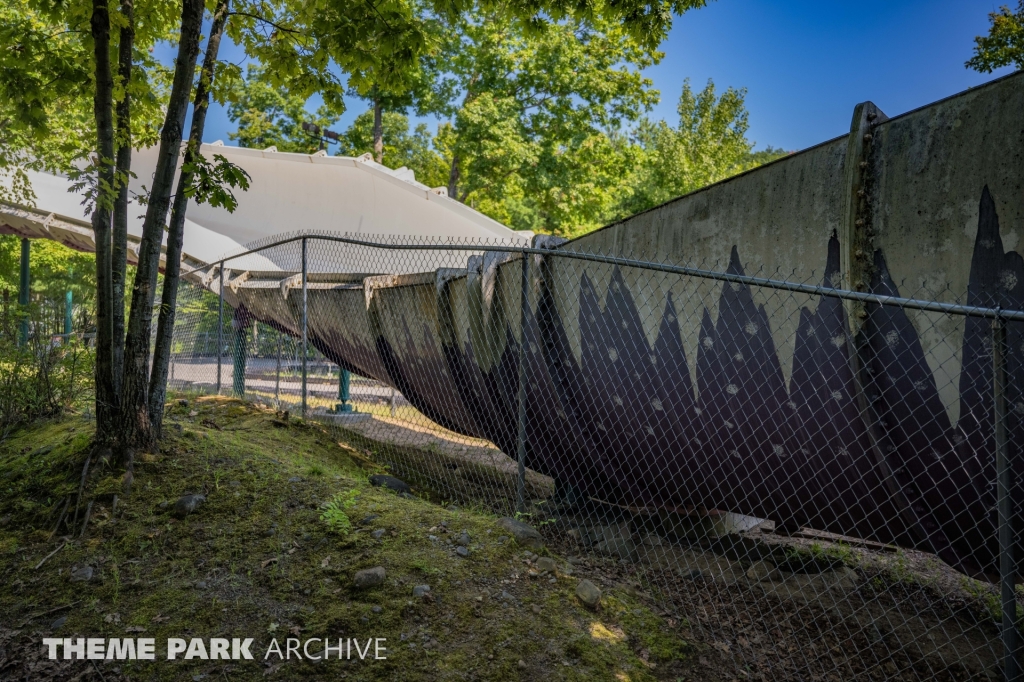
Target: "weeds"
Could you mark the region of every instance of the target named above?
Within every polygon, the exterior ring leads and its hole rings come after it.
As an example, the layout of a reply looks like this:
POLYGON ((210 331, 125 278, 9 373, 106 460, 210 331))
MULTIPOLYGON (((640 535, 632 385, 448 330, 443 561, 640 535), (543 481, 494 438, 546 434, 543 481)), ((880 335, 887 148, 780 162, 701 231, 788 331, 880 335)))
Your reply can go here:
POLYGON ((329 530, 340 535, 348 535, 351 530, 351 523, 346 511, 355 506, 358 490, 353 489, 343 493, 339 493, 329 502, 325 506, 320 518, 327 526, 329 530))

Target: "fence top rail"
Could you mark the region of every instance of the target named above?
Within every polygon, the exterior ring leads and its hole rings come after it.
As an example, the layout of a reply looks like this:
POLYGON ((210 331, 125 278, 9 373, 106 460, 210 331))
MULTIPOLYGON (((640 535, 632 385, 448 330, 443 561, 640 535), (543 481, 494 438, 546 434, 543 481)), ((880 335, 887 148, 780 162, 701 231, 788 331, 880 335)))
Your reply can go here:
POLYGON ((232 255, 190 270, 186 274, 211 269, 233 260, 288 244, 310 240, 333 242, 386 250, 405 251, 459 251, 511 253, 561 257, 598 263, 637 268, 666 273, 787 291, 925 311, 1011 321, 1024 321, 1024 311, 926 300, 854 291, 818 285, 722 272, 689 266, 684 266, 597 254, 574 250, 530 247, 524 246, 452 243, 418 244, 383 243, 336 235, 310 234, 292 236, 232 255))

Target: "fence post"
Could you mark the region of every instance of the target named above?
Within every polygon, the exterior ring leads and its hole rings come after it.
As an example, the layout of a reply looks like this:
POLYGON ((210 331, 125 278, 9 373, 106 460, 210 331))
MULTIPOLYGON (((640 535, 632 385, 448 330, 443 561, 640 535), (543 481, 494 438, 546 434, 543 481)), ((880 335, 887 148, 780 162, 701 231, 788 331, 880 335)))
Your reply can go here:
POLYGON ((30 259, 30 241, 26 238, 22 238, 21 243, 21 253, 19 285, 19 312, 22 316, 19 325, 19 346, 25 346, 28 342, 29 330, 28 309, 30 298, 29 294, 30 282, 30 271, 29 267, 30 259))
POLYGON ((301 329, 302 339, 301 378, 301 413, 303 418, 306 418, 307 408, 307 278, 307 238, 303 237, 301 241, 302 295, 301 329))
POLYGON ((65 298, 64 321, 64 328, 63 332, 65 339, 65 343, 69 343, 72 333, 73 319, 73 293, 70 288, 66 291, 65 298))
POLYGON ((217 340, 217 380, 216 382, 217 394, 220 395, 222 386, 222 364, 223 330, 224 280, 224 267, 222 262, 219 272, 218 327, 217 340))
POLYGON ((525 469, 526 447, 526 423, 527 375, 526 368, 528 339, 527 334, 527 325, 529 301, 529 272, 531 255, 524 252, 522 256, 520 336, 518 379, 518 413, 517 456, 518 467, 516 501, 516 511, 525 513, 525 469))
POLYGON ((339 402, 335 407, 335 412, 340 414, 343 413, 350 413, 354 411, 353 407, 350 403, 351 396, 350 393, 350 387, 351 375, 349 371, 339 366, 339 389, 338 396, 339 402))
POLYGON ((282 341, 282 335, 279 329, 276 331, 277 337, 277 347, 275 389, 275 402, 277 403, 277 407, 280 408, 280 383, 281 363, 282 341))
POLYGON ((999 315, 992 322, 994 429, 994 436, 996 452, 997 500, 999 530, 1001 599, 1002 615, 1002 637, 1004 649, 1004 677, 1007 682, 1019 682, 1021 670, 1017 655, 1019 643, 1015 589, 1016 568, 1013 489, 1015 484, 1013 466, 1011 462, 1005 423, 1006 409, 1006 321, 999 315))
POLYGON ((232 322, 233 332, 233 386, 232 393, 237 397, 245 397, 247 355, 248 331, 247 319, 240 318, 238 312, 241 308, 237 308, 232 322))

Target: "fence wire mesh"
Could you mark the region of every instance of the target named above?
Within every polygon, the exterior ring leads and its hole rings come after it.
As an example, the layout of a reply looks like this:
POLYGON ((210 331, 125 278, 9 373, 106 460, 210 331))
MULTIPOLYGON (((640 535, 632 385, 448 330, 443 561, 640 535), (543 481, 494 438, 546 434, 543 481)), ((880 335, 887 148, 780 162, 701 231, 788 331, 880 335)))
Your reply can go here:
POLYGON ((652 252, 589 253, 549 238, 520 243, 413 241, 293 234, 190 272, 179 296, 170 374, 171 390, 231 394, 319 422, 437 503, 478 506, 502 515, 520 514, 543 532, 548 546, 597 583, 626 585, 663 610, 701 649, 709 665, 738 670, 752 679, 1014 679, 1024 592, 1018 586, 1024 470, 1024 302, 1007 297, 992 273, 972 273, 968 293, 892 280, 883 258, 876 256, 869 294, 843 291, 838 248, 833 238, 824 270, 801 279, 742 263, 736 251, 724 262, 665 264, 652 252))

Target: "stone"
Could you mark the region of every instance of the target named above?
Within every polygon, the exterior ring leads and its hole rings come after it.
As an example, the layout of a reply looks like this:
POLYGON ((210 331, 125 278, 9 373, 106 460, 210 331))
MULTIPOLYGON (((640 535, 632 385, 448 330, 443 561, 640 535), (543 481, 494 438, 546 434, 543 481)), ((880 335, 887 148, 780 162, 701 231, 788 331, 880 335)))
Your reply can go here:
POLYGON ((359 521, 359 525, 363 526, 368 525, 378 518, 380 516, 376 514, 370 514, 359 521))
POLYGON ((409 485, 400 479, 388 475, 379 474, 369 477, 370 484, 376 487, 383 487, 394 491, 400 494, 407 494, 411 493, 411 489, 409 485))
POLYGON ((51 623, 50 628, 53 632, 59 629, 65 624, 67 620, 67 616, 62 616, 51 623))
POLYGON ((197 494, 185 494, 174 503, 171 515, 180 520, 184 518, 196 510, 206 499, 205 495, 197 494))
POLYGON ((94 571, 93 567, 85 566, 72 572, 70 578, 72 582, 87 582, 93 579, 94 571))
POLYGON ((361 589, 374 587, 383 584, 386 578, 386 574, 385 570, 381 565, 373 568, 362 570, 357 572, 354 577, 354 586, 361 589))
POLYGON ((376 605, 371 608, 372 613, 378 614, 382 612, 382 607, 378 605, 376 605))
POLYGON ((643 542, 644 545, 654 547, 659 547, 663 545, 663 541, 661 537, 655 534, 649 534, 644 537, 643 542))
POLYGON ((857 572, 849 567, 845 566, 841 569, 835 571, 834 579, 835 585, 845 590, 851 591, 856 589, 859 580, 859 576, 857 572))
POLYGON ((293 483, 301 482, 302 478, 298 476, 293 476, 288 479, 288 482, 293 483))
POLYGON ((538 615, 542 613, 542 607, 539 605, 534 604, 531 608, 532 612, 538 615))
POLYGON ((631 540, 620 538, 612 538, 599 543, 593 547, 599 553, 615 558, 627 560, 631 562, 637 561, 638 557, 637 551, 635 545, 631 540))
POLYGON ((205 581, 200 581, 196 583, 196 587, 199 589, 206 589, 208 585, 205 581))
POLYGON ((538 550, 543 548, 543 541, 541 536, 537 530, 528 525, 510 517, 503 517, 497 521, 498 526, 507 531, 514 537, 519 544, 531 549, 538 550))
POLYGON ((502 535, 497 538, 496 542, 499 544, 504 544, 508 542, 509 538, 509 537, 505 535, 502 535))
POLYGON ((456 542, 459 546, 467 547, 470 545, 471 539, 468 533, 464 530, 457 539, 456 542))
POLYGON ((581 580, 576 589, 576 596, 586 607, 593 610, 599 606, 602 594, 598 587, 588 580, 581 580))
POLYGON ((542 557, 536 561, 536 569, 542 573, 555 573, 557 569, 557 565, 554 559, 547 557, 542 557))
POLYGON ((518 663, 518 667, 521 669, 525 669, 527 668, 527 664, 526 663, 523 659, 519 659, 518 663))
POLYGON ((469 556, 469 550, 464 546, 458 546, 456 549, 456 553, 460 556, 465 558, 469 556))
POLYGON ((428 585, 418 585, 413 587, 413 599, 422 599, 430 596, 431 587, 428 585))
POLYGON ((753 562, 746 572, 747 579, 758 582, 765 581, 776 581, 782 579, 782 575, 775 565, 771 562, 762 560, 753 562))
POLYGON ((371 537, 376 540, 380 540, 384 535, 386 533, 386 529, 378 529, 371 532, 371 537))

